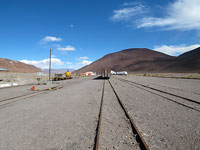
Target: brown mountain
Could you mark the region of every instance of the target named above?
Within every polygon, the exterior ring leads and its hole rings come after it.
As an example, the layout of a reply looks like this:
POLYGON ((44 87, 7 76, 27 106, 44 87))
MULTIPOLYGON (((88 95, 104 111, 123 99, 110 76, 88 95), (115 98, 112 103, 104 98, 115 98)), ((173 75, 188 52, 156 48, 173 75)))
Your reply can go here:
POLYGON ((9 72, 13 72, 24 73, 33 73, 40 72, 42 71, 34 66, 23 63, 18 61, 10 60, 8 59, 0 58, 0 68, 8 69, 9 72))
POLYGON ((165 69, 170 70, 173 72, 200 72, 200 47, 185 53, 177 57, 175 61, 165 68, 165 69))
POLYGON ((102 58, 96 61, 91 64, 80 69, 75 71, 75 73, 79 73, 89 71, 100 72, 101 68, 110 68, 115 71, 126 71, 130 72, 137 71, 156 71, 164 69, 168 64, 169 61, 172 61, 176 58, 172 56, 171 56, 158 52, 149 49, 143 48, 137 48, 133 49, 130 49, 124 50, 106 55, 102 58))
POLYGON ((111 70, 116 71, 140 72, 195 72, 200 70, 199 60, 200 56, 200 48, 197 49, 183 54, 178 57, 171 56, 152 50, 144 48, 136 48, 134 49, 130 49, 124 50, 106 55, 105 56, 89 65, 79 69, 79 70, 74 71, 74 73, 78 73, 90 71, 100 73, 101 68, 111 68, 111 70))

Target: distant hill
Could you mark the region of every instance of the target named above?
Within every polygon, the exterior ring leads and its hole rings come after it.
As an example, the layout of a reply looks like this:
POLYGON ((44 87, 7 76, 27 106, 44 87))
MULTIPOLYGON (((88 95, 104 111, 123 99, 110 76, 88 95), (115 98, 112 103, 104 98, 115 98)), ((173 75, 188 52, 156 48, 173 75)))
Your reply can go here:
MULTIPOLYGON (((58 74, 62 74, 68 71, 71 72, 75 70, 72 69, 63 68, 61 69, 53 69, 52 68, 51 73, 56 74, 54 73, 58 74)), ((49 73, 49 69, 42 69, 43 72, 47 74, 49 73)))
POLYGON ((118 71, 139 72, 195 72, 200 71, 199 59, 200 57, 200 48, 198 48, 194 50, 183 54, 177 57, 172 56, 152 50, 144 48, 136 48, 134 49, 128 49, 113 53, 106 55, 100 59, 94 62, 93 63, 73 72, 74 73, 78 73, 90 71, 100 73, 101 68, 111 68, 111 70, 118 71))
POLYGON ((177 57, 175 61, 165 68, 165 69, 170 70, 173 72, 200 72, 200 46, 199 48, 192 50, 181 55, 177 57))
POLYGON ((24 73, 33 73, 40 72, 42 71, 34 66, 23 63, 18 61, 6 59, 4 58, 0 58, 0 68, 8 69, 9 72, 13 72, 24 73))

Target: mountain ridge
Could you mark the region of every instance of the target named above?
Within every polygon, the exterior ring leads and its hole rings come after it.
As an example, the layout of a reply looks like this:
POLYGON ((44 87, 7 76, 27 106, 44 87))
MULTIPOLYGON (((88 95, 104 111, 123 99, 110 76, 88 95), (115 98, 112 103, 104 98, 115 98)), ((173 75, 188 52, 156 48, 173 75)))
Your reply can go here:
POLYGON ((187 52, 177 57, 178 56, 172 56, 153 50, 145 48, 130 48, 128 49, 127 49, 108 54, 97 60, 89 65, 83 67, 73 72, 74 73, 78 73, 90 71, 100 73, 101 68, 110 68, 115 71, 125 71, 123 70, 130 72, 190 72, 195 71, 195 72, 200 70, 200 67, 196 65, 191 68, 190 67, 189 63, 192 63, 191 60, 196 61, 198 62, 197 57, 200 57, 200 48, 195 49, 189 52, 187 52))
POLYGON ((19 61, 7 59, 8 58, 0 58, 0 68, 7 69, 8 69, 8 72, 24 73, 33 73, 40 72, 42 71, 38 68, 32 65, 26 64, 19 61))

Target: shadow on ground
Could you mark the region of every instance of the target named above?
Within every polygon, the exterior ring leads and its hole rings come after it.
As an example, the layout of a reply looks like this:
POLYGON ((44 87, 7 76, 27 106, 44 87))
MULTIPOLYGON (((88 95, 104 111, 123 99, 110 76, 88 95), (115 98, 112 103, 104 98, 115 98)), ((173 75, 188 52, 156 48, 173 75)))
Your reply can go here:
POLYGON ((110 78, 105 78, 104 76, 104 78, 101 76, 99 76, 93 79, 94 80, 108 80, 110 78))

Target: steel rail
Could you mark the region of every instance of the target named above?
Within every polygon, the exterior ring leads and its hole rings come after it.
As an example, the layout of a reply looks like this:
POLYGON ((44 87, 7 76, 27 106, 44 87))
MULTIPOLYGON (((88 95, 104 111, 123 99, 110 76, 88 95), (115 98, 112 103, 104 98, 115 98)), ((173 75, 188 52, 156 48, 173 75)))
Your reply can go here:
POLYGON ((104 95, 105 83, 105 79, 103 82, 102 94, 101 99, 100 109, 99 113, 97 126, 96 131, 96 136, 95 137, 93 150, 98 150, 99 148, 100 134, 101 124, 102 120, 102 116, 103 102, 104 95))
POLYGON ((153 83, 151 83, 149 84, 155 85, 160 87, 164 87, 169 89, 173 89, 179 91, 187 92, 188 93, 192 93, 198 95, 200 95, 200 93, 196 92, 194 92, 190 91, 190 92, 186 90, 173 87, 162 85, 157 84, 153 83))
POLYGON ((127 81, 125 82, 129 82, 143 87, 148 88, 152 90, 160 92, 166 94, 179 98, 184 99, 184 100, 192 102, 200 105, 200 102, 197 101, 189 98, 184 97, 171 93, 161 90, 148 86, 138 83, 124 79, 118 78, 116 79, 127 81))
POLYGON ((111 80, 108 80, 111 87, 118 101, 126 116, 129 121, 133 132, 136 136, 136 140, 138 143, 141 150, 149 150, 149 147, 142 136, 142 135, 136 125, 132 118, 128 113, 128 111, 122 102, 113 86, 111 82, 109 81, 111 80))
MULTIPOLYGON (((13 97, 6 99, 0 100, 0 106, 1 106, 15 102, 20 100, 23 99, 35 96, 43 93, 49 91, 49 87, 48 89, 44 89, 39 91, 33 92, 35 93, 30 93, 21 95, 14 97, 13 97), (6 102, 4 101, 10 101, 12 102, 4 103, 2 102, 6 102), (18 100, 15 100, 16 99, 18 100), (1 104, 2 103, 4 104, 1 104)), ((62 86, 56 86, 54 87, 50 88, 54 90, 59 89, 64 87, 62 86)))
POLYGON ((146 89, 144 88, 152 89, 150 90, 158 91, 158 92, 166 94, 171 95, 175 97, 182 98, 183 99, 187 101, 199 104, 200 103, 194 100, 191 100, 187 98, 182 97, 177 95, 175 96, 175 94, 169 93, 164 91, 162 92, 162 90, 157 90, 159 89, 152 88, 148 86, 143 85, 143 86, 138 83, 137 84, 134 82, 127 80, 119 78, 115 78, 123 82, 125 82, 131 85, 144 90, 149 92, 150 93, 154 94, 166 99, 175 103, 183 106, 196 111, 200 112, 200 110, 190 106, 182 103, 180 102, 178 102, 169 98, 153 92, 146 89), (141 85, 143 87, 140 87, 141 85), (140 86, 138 86, 139 84, 140 86), (196 102, 193 102, 194 101, 196 102))

